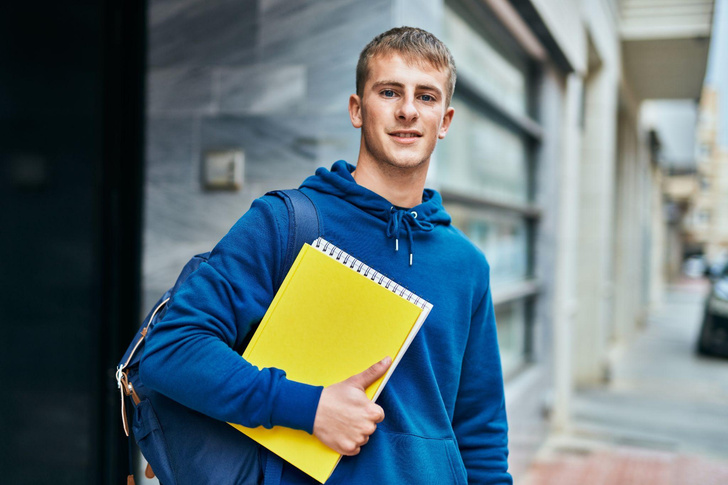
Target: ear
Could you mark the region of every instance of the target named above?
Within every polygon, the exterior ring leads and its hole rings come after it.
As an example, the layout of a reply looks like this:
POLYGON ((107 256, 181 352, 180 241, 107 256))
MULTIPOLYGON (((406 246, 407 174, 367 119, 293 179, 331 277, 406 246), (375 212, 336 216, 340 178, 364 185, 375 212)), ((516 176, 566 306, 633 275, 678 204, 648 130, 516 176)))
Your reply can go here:
POLYGON ((362 113, 361 98, 356 94, 352 94, 349 99, 349 103, 348 108, 349 113, 351 122, 355 129, 361 128, 363 122, 362 117, 362 113))
POLYGON ((438 134, 438 139, 444 139, 448 131, 454 115, 455 110, 451 107, 448 107, 443 117, 441 125, 438 134))

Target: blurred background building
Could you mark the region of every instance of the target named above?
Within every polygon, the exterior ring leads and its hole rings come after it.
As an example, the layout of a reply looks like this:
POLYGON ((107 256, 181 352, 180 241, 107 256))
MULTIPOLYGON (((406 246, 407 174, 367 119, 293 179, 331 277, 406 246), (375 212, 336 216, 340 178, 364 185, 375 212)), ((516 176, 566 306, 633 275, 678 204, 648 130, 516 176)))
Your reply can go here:
POLYGON ((714 14, 714 1, 626 0, 206 0, 123 2, 109 0, 74 6, 17 6, 1 18, 14 40, 0 85, 6 205, 19 200, 22 210, 3 210, 7 270, 1 272, 8 336, 4 343, 2 383, 15 382, 1 412, 6 437, 0 458, 11 483, 116 483, 126 467, 112 370, 145 311, 169 287, 190 255, 211 249, 254 200, 272 188, 295 187, 318 167, 343 159, 355 163, 360 134, 351 127, 346 110, 359 51, 377 34, 399 24, 430 29, 452 49, 458 68, 454 124, 435 152, 428 185, 440 190, 455 222, 482 248, 490 262, 508 404, 514 477, 521 476, 550 432, 569 430, 574 390, 608 382, 618 350, 633 341, 650 308, 660 303, 668 278, 676 276, 685 255, 719 255, 728 248, 728 156, 718 141, 721 99, 716 86, 703 90, 714 14), (32 466, 44 449, 43 467, 32 466), (44 66, 55 74, 49 84, 44 66))

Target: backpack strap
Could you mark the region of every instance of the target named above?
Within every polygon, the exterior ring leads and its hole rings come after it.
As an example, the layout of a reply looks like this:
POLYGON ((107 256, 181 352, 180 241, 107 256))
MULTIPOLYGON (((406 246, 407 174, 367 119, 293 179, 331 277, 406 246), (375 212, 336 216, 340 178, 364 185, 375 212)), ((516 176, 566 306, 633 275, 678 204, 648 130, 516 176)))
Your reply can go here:
POLYGON ((321 235, 322 231, 320 216, 316 207, 312 200, 299 189, 292 189, 288 190, 281 190, 269 192, 267 195, 273 195, 277 196, 283 200, 288 210, 289 227, 286 251, 283 263, 284 272, 287 272, 301 248, 306 243, 311 243, 321 235))
MULTIPOLYGON (((289 226, 288 237, 282 269, 281 281, 291 266, 302 246, 306 243, 311 243, 322 234, 322 226, 319 212, 311 199, 298 189, 272 191, 265 195, 277 196, 284 202, 288 211, 289 226)), ((136 405, 140 400, 128 378, 127 369, 134 358, 138 359, 137 352, 143 343, 149 327, 158 313, 165 307, 171 296, 188 276, 199 267, 201 263, 209 258, 210 252, 193 257, 183 269, 174 286, 161 297, 155 308, 147 317, 131 343, 117 368, 116 377, 121 396, 121 406, 122 420, 129 445, 130 473, 126 483, 134 483, 131 446, 132 442, 130 437, 125 402, 125 396, 131 396, 136 405)), ((281 478, 283 463, 281 459, 271 453, 264 472, 266 484, 279 484, 281 478)))
MULTIPOLYGON (((289 220, 289 226, 287 246, 283 264, 284 273, 281 277, 281 281, 293 263, 302 246, 306 243, 311 243, 322 234, 322 226, 319 213, 313 201, 301 191, 296 189, 269 192, 265 195, 274 195, 280 197, 285 203, 288 210, 289 220)), ((264 485, 279 485, 282 475, 283 461, 277 456, 261 447, 261 452, 266 453, 266 463, 264 471, 264 485)))

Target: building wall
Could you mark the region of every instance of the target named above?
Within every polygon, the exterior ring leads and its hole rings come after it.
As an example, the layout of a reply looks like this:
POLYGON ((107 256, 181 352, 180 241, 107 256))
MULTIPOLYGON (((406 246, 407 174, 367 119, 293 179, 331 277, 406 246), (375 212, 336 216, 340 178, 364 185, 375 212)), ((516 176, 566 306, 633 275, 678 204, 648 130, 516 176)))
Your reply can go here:
MULTIPOLYGON (((550 13, 545 16, 554 36, 567 53, 581 52, 583 57, 573 61, 574 66, 584 66, 579 76, 584 92, 581 105, 581 132, 571 137, 564 148, 566 152, 579 146, 578 167, 570 166, 569 157, 564 154, 561 165, 564 173, 578 174, 578 181, 571 186, 579 195, 570 201, 578 206, 570 215, 562 208, 558 230, 560 246, 568 243, 573 236, 577 240, 570 254, 559 248, 563 260, 557 265, 552 344, 558 349, 571 349, 570 358, 556 356, 555 361, 554 389, 555 393, 554 425, 558 428, 568 428, 569 390, 573 385, 586 386, 598 384, 608 378, 610 352, 616 343, 629 343, 651 301, 659 300, 660 283, 651 282, 656 273, 651 262, 663 243, 659 232, 652 231, 653 209, 651 197, 656 173, 651 169, 647 138, 639 130, 639 100, 634 99, 627 75, 623 70, 617 2, 606 0, 584 0, 579 4, 580 26, 584 33, 583 50, 567 46, 563 39, 571 39, 578 47, 581 36, 573 25, 566 31, 568 20, 565 16, 556 21, 550 13), (572 268, 575 274, 570 281, 572 268)), ((532 2, 543 12, 559 10, 558 2, 532 2)))
POLYGON ((539 103, 540 118, 544 131, 542 142, 537 158, 536 181, 536 204, 544 210, 538 226, 535 250, 535 276, 541 284, 532 323, 534 330, 530 367, 506 381, 506 400, 508 408, 511 455, 509 463, 515 484, 522 477, 542 444, 549 430, 549 422, 544 419, 544 413, 553 409, 553 403, 548 398, 553 395, 555 368, 562 356, 554 344, 555 307, 560 302, 556 298, 557 287, 556 283, 559 261, 557 253, 564 241, 559 241, 559 226, 563 224, 561 195, 565 194, 564 187, 569 185, 569 178, 562 165, 562 157, 565 149, 564 122, 568 122, 565 97, 567 92, 566 80, 562 72, 548 64, 544 69, 539 89, 539 103))
POLYGON ((313 0, 291 2, 268 0, 191 0, 183 2, 152 0, 149 7, 149 58, 146 169, 146 201, 144 241, 144 308, 148 308, 173 281, 179 269, 192 254, 211 249, 250 205, 253 199, 271 189, 295 187, 319 166, 329 166, 337 159, 355 160, 358 150, 358 132, 351 127, 347 111, 348 95, 354 92, 354 72, 359 51, 373 36, 393 25, 391 0, 322 2, 313 0), (243 190, 230 192, 203 191, 201 184, 202 161, 208 149, 241 148, 245 156, 243 190))
MULTIPOLYGON (((556 40, 576 72, 583 73, 587 67, 587 45, 586 38, 583 34, 584 28, 583 10, 585 1, 581 0, 564 0, 560 1, 550 0, 533 0, 532 3, 542 17, 550 32, 556 40)), ((612 3, 607 0, 607 4, 612 3)))

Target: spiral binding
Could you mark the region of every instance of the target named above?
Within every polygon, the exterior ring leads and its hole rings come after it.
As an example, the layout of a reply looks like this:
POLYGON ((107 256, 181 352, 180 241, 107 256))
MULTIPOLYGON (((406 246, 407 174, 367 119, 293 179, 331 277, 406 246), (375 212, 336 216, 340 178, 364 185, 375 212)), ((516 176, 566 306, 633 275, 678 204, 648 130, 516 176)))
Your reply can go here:
POLYGON ((398 284, 354 257, 322 238, 318 238, 311 246, 338 261, 346 266, 405 299, 423 309, 431 308, 431 304, 402 286, 398 284))

